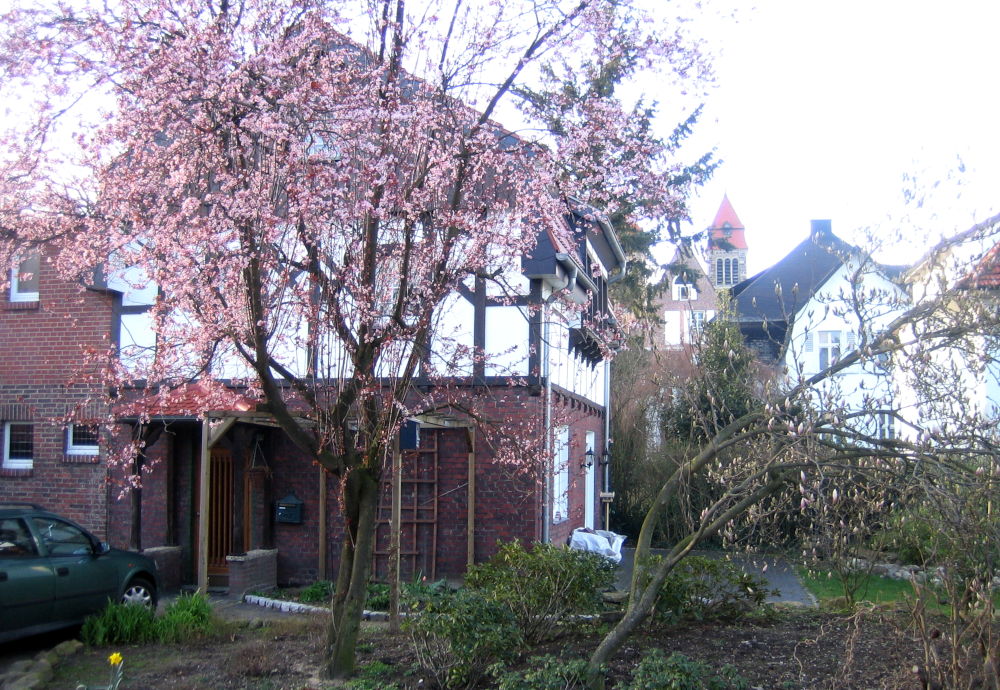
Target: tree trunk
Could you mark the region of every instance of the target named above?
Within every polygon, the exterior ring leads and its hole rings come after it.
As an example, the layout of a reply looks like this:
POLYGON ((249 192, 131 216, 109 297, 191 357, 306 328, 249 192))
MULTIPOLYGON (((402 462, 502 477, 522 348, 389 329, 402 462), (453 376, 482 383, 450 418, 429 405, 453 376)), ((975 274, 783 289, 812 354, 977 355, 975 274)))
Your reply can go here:
POLYGON ((367 469, 355 469, 348 477, 345 488, 344 513, 347 529, 338 573, 337 586, 331 608, 331 614, 324 659, 324 676, 334 679, 348 678, 353 672, 355 664, 355 651, 370 573, 373 549, 379 484, 377 480, 367 469))
POLYGON ((633 558, 633 575, 628 606, 622 619, 608 632, 590 658, 587 670, 589 688, 596 690, 604 687, 604 678, 601 669, 619 649, 628 637, 651 613, 667 576, 679 562, 688 556, 693 548, 702 541, 717 534, 723 526, 764 498, 776 492, 785 482, 780 473, 776 473, 766 484, 741 499, 677 543, 670 552, 650 570, 646 564, 650 549, 650 541, 647 529, 652 530, 652 520, 671 492, 670 486, 676 477, 671 477, 661 490, 657 500, 651 508, 643 525, 633 558))

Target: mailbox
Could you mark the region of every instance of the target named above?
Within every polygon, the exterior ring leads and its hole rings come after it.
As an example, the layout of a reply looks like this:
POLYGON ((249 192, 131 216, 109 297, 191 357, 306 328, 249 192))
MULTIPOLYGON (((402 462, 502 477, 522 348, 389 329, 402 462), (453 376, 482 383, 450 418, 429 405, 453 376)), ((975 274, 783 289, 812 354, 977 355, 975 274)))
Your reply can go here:
POLYGON ((301 524, 303 520, 303 510, 304 502, 295 496, 293 492, 276 502, 275 509, 275 522, 287 524, 301 524))

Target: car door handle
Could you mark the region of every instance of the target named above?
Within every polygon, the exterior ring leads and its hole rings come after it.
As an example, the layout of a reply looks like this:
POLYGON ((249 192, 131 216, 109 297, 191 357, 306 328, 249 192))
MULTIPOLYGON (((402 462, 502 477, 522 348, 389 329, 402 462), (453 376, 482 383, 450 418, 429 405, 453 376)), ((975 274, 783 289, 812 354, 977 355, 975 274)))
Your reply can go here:
POLYGON ((64 566, 62 567, 58 567, 56 570, 57 575, 62 576, 68 576, 69 574, 69 568, 64 566))
POLYGON ((0 571, 0 582, 2 582, 7 581, 8 577, 8 576, 6 572, 0 571))

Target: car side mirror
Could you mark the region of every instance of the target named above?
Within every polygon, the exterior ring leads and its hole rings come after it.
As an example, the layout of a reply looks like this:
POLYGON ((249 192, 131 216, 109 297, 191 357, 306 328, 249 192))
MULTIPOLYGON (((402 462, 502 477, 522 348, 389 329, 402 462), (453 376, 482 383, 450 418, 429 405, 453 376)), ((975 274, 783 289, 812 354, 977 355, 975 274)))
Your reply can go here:
POLYGON ((100 555, 108 553, 111 549, 110 545, 106 542, 99 542, 95 544, 94 555, 100 555))

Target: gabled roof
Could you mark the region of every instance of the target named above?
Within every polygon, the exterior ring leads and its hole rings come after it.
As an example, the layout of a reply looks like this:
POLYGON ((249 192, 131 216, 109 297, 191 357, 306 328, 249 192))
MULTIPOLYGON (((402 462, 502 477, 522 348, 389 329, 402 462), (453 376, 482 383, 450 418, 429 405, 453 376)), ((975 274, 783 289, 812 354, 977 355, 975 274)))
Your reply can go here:
MULTIPOLYGON (((771 267, 733 287, 731 293, 739 320, 744 323, 767 321, 771 323, 790 321, 832 275, 849 257, 862 255, 862 250, 833 235, 830 220, 812 220, 811 234, 782 259, 771 267)), ((897 280, 906 270, 905 266, 876 264, 880 274, 891 280, 897 280)))
POLYGON ((991 248, 981 259, 973 270, 955 285, 960 289, 994 289, 1000 287, 1000 242, 991 248))
POLYGON ((772 323, 788 321, 811 297, 856 248, 833 235, 830 229, 830 220, 814 221, 810 235, 781 260, 769 268, 733 287, 731 292, 738 321, 745 323, 765 321, 772 323))
POLYGON ((705 269, 698 257, 694 255, 691 251, 679 246, 675 250, 673 258, 665 267, 672 283, 676 278, 685 277, 689 283, 693 283, 699 293, 714 293, 714 288, 708 278, 705 269))

